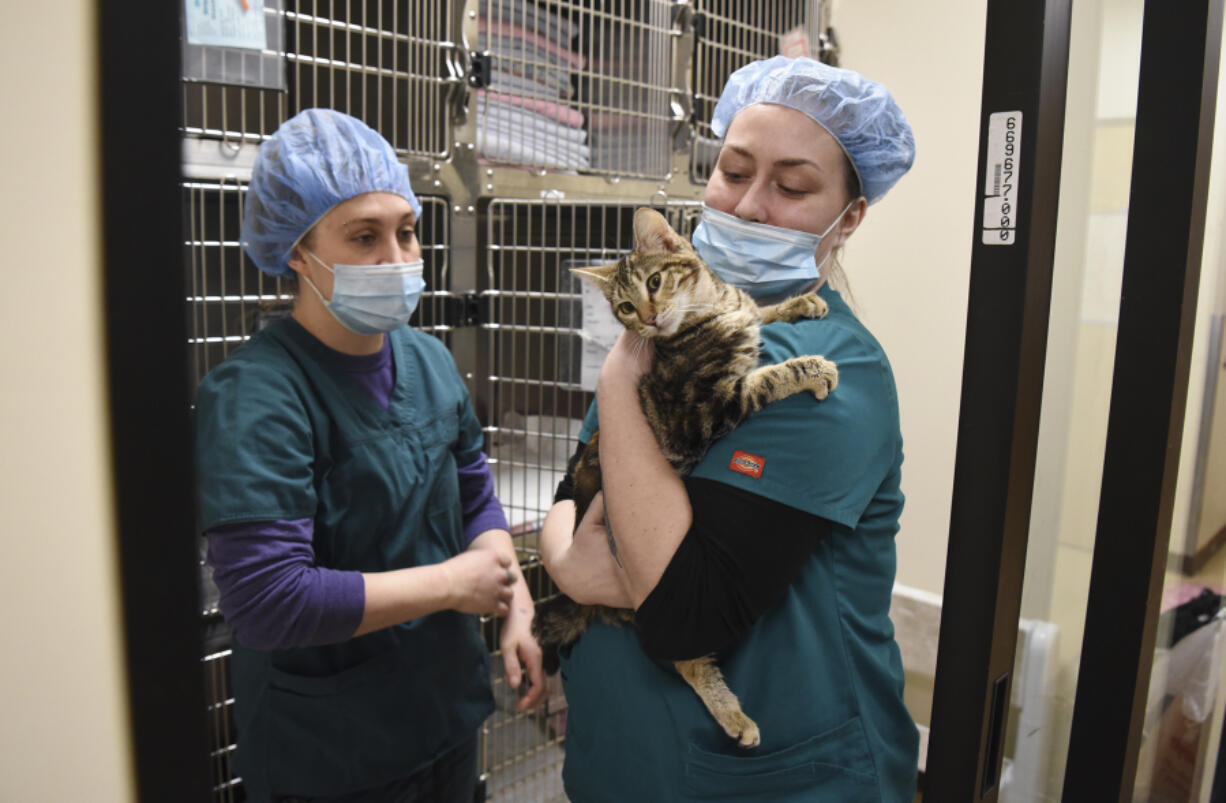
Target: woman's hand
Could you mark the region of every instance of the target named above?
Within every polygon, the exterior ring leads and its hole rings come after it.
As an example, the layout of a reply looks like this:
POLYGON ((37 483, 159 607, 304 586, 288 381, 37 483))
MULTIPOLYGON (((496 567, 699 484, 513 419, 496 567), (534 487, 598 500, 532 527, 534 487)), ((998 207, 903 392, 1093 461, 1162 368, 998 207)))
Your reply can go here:
POLYGON ((507 616, 510 610, 518 570, 512 568, 513 559, 503 552, 486 549, 469 549, 439 565, 447 578, 448 598, 447 608, 470 614, 507 616))
POLYGON ((575 510, 573 501, 558 502, 549 512, 542 531, 540 549, 543 564, 560 589, 578 603, 623 608, 633 607, 626 574, 618 564, 609 547, 608 531, 605 526, 603 495, 598 493, 593 499, 580 524, 573 534, 575 510))
POLYGON ((511 536, 506 530, 492 529, 477 535, 470 543, 467 551, 453 560, 458 560, 468 555, 485 555, 496 558, 499 574, 498 607, 492 612, 505 619, 502 625, 500 643, 506 678, 512 688, 519 689, 524 668, 528 672, 529 688, 516 704, 518 710, 527 710, 539 704, 545 693, 541 651, 531 633, 531 624, 535 610, 533 601, 525 579, 519 566, 511 536), (508 602, 503 605, 504 594, 508 602))
POLYGON ((606 382, 610 381, 635 387, 651 363, 654 348, 652 342, 629 330, 623 330, 602 366, 599 381, 606 382))
POLYGON ((500 644, 506 678, 513 689, 519 689, 522 679, 522 670, 527 669, 529 686, 516 703, 516 710, 524 711, 534 708, 543 701, 546 689, 542 668, 542 656, 540 648, 531 633, 531 624, 534 614, 534 605, 524 579, 520 575, 514 590, 514 598, 502 627, 500 644))

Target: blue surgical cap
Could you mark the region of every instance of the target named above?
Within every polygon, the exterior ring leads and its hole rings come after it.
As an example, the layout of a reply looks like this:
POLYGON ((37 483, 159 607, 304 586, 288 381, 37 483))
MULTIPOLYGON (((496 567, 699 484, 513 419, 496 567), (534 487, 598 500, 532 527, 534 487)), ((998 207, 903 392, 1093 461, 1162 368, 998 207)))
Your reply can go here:
POLYGON ((837 68, 812 59, 777 56, 748 64, 731 75, 715 108, 711 125, 716 136, 722 138, 736 115, 745 108, 756 103, 771 103, 793 108, 807 115, 830 132, 846 153, 860 180, 861 190, 869 205, 879 200, 912 165, 914 158, 914 138, 905 117, 886 88, 849 70, 837 68))
POLYGON ((321 218, 337 204, 366 193, 382 191, 400 195, 410 203, 418 219, 422 208, 411 187, 407 167, 399 160, 390 144, 378 133, 356 118, 330 109, 306 109, 281 125, 259 148, 246 196, 241 238, 244 249, 261 270, 276 277, 292 273, 287 261, 296 242, 321 218))

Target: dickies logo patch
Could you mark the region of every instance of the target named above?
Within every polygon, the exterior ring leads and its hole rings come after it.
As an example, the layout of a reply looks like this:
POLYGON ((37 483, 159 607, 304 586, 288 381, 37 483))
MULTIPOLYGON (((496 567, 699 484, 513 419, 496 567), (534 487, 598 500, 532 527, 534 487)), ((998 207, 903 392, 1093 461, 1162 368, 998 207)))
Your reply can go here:
POLYGON ((764 467, 765 462, 764 458, 744 452, 745 451, 735 450, 729 466, 731 470, 757 479, 761 477, 764 467))

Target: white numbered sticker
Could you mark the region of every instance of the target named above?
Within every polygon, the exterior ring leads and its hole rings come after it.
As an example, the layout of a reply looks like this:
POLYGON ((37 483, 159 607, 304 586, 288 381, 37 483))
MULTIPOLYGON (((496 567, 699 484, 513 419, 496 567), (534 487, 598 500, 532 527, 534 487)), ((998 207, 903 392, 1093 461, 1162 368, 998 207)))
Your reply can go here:
POLYGON ((1015 240, 1017 222, 1020 216, 1018 186, 1022 130, 1022 113, 1018 111, 991 113, 989 120, 984 198, 982 242, 987 245, 1012 245, 1015 240))

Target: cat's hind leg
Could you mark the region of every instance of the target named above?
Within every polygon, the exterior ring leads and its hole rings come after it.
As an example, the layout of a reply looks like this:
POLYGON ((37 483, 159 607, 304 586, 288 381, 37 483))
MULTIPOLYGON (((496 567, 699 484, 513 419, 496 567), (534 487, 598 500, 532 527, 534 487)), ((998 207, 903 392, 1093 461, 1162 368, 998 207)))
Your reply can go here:
POLYGON ((828 304, 814 292, 795 297, 771 306, 761 307, 759 311, 764 323, 781 322, 791 322, 804 319, 824 318, 828 312, 828 304))
POLYGON ((743 747, 749 748, 759 746, 761 738, 757 724, 743 712, 738 699, 728 686, 712 655, 697 659, 675 662, 676 667, 683 678, 696 692, 708 710, 727 734, 743 747))

